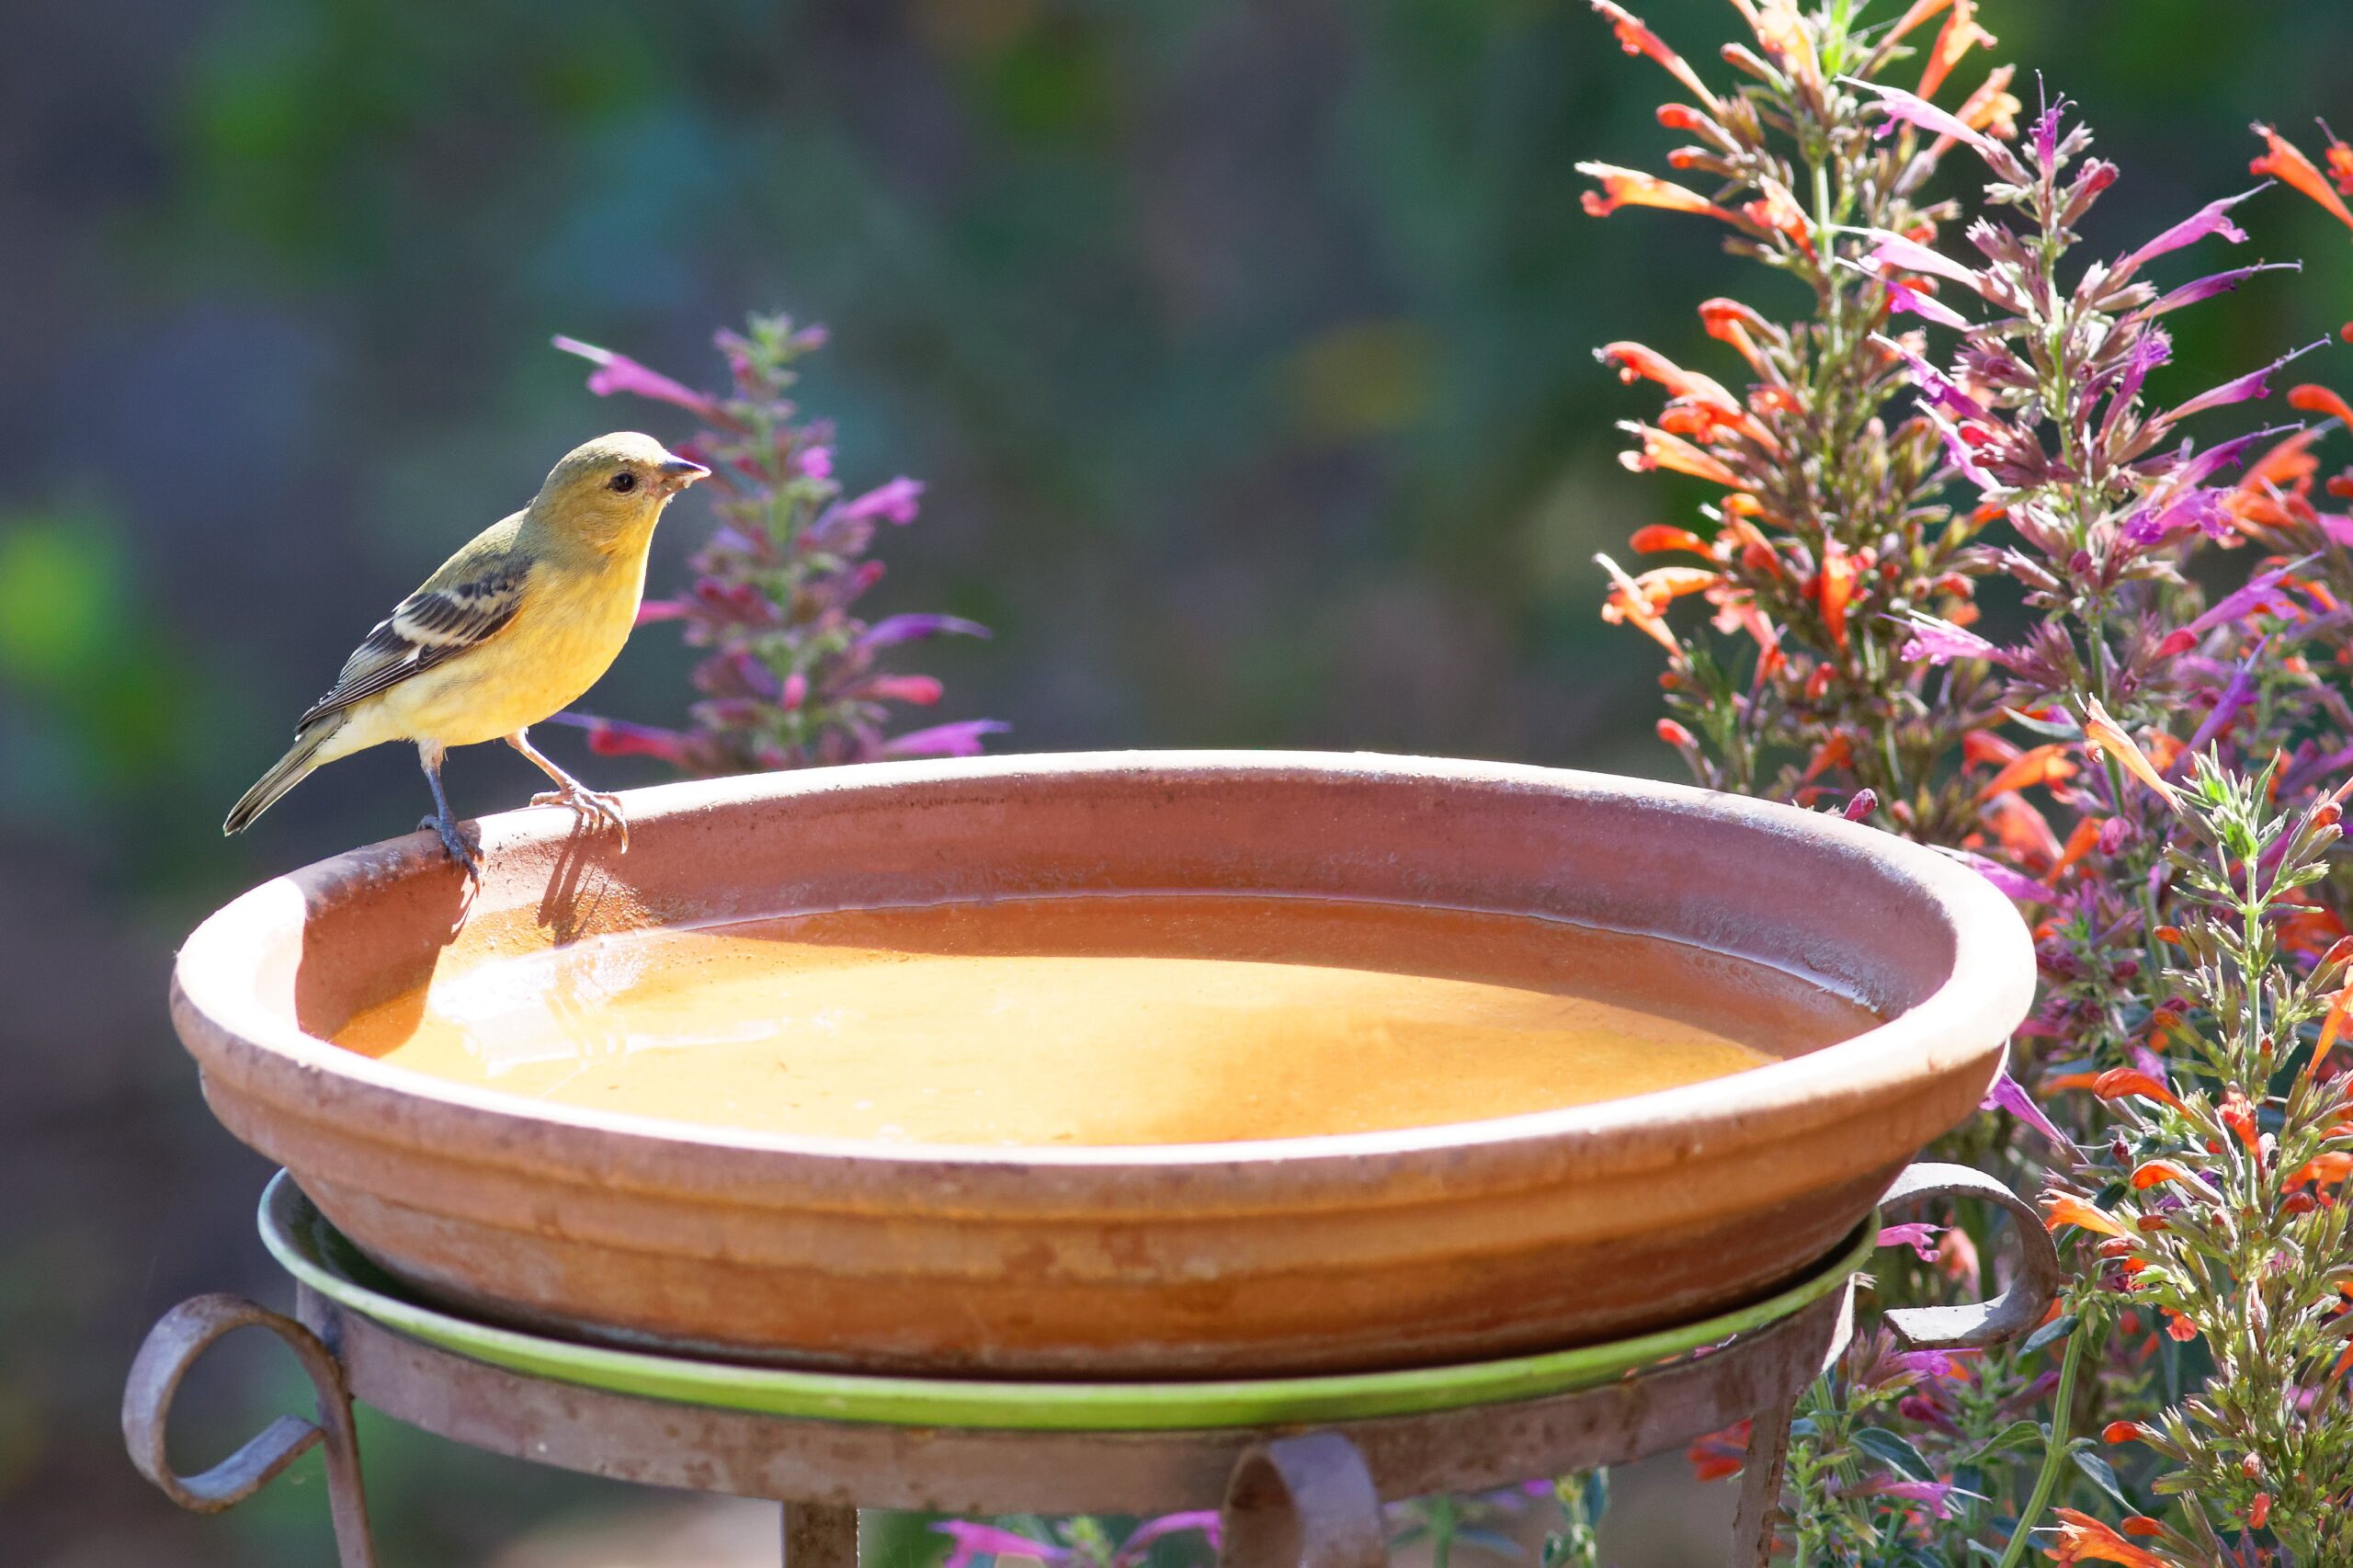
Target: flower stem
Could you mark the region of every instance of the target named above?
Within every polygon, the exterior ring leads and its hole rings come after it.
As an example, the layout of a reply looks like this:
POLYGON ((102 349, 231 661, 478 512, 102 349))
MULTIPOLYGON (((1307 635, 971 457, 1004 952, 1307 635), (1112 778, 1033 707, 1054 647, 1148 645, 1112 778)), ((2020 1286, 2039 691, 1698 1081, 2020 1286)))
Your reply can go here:
POLYGON ((2079 1323, 2068 1338, 2056 1390, 2045 1456, 2034 1486, 2000 1562, 1999 1568, 2017 1568, 2028 1550, 2034 1525, 2056 1489, 2062 1464, 2069 1451, 2071 1411, 2082 1346, 2089 1335, 2089 1324, 2079 1323))

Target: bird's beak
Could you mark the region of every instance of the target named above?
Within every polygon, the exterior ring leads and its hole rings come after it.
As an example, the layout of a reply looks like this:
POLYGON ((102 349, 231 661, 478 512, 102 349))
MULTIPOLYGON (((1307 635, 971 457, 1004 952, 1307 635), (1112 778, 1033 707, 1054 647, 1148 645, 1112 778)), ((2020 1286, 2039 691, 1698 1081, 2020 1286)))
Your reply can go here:
POLYGON ((683 489, 696 482, 710 475, 710 472, 707 467, 682 458, 673 457, 658 465, 658 471, 665 476, 665 487, 673 493, 683 489))

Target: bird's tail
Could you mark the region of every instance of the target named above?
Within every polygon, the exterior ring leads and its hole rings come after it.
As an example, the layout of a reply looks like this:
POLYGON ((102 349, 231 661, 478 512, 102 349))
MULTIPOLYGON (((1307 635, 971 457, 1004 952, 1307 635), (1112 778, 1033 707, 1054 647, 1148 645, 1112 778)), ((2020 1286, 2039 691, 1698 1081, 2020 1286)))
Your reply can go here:
POLYGON ((236 802, 223 824, 224 836, 244 830, 324 760, 318 755, 324 744, 342 727, 343 718, 340 714, 325 717, 300 731, 291 748, 236 802))

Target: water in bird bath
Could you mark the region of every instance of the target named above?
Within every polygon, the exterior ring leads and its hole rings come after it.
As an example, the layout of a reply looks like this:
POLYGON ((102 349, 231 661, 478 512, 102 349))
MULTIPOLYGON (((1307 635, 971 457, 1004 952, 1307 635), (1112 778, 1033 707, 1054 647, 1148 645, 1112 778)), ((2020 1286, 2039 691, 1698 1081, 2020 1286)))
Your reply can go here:
POLYGON ((1328 1134, 1461 1122, 1609 1099, 1727 1074, 1853 1036, 1879 1021, 1860 1006, 1779 970, 1682 944, 1546 920, 1392 903, 1242 895, 1093 894, 795 915, 714 926, 619 934, 518 956, 490 956, 350 1017, 335 1042, 405 1069, 537 1100, 773 1133, 914 1142, 1012 1145, 1193 1143, 1328 1134))

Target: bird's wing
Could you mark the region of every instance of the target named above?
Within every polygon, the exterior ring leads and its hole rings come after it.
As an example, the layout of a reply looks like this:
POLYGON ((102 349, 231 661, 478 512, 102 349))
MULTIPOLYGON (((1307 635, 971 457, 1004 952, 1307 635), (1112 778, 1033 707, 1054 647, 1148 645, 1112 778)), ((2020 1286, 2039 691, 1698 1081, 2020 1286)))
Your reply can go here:
POLYGON ((377 624, 347 661, 334 687, 301 716, 301 726, 344 710, 483 643, 510 623, 522 600, 530 561, 519 555, 501 555, 480 562, 478 569, 457 576, 445 572, 451 579, 422 588, 401 602, 388 618, 377 624))

